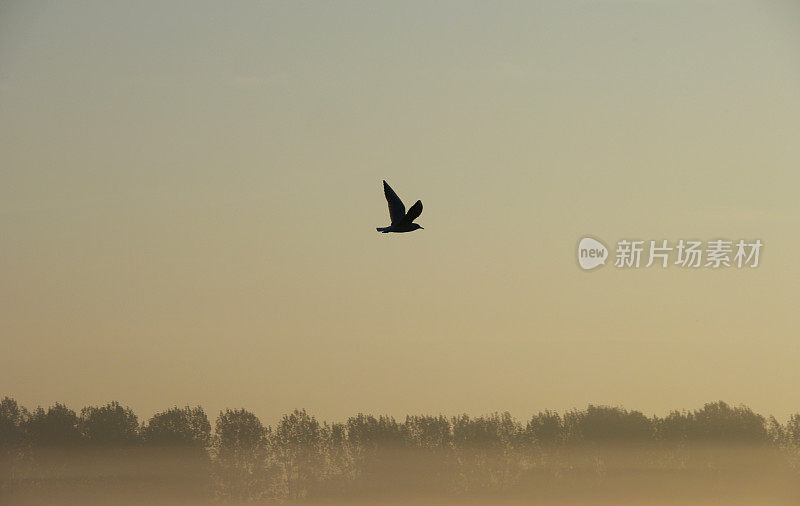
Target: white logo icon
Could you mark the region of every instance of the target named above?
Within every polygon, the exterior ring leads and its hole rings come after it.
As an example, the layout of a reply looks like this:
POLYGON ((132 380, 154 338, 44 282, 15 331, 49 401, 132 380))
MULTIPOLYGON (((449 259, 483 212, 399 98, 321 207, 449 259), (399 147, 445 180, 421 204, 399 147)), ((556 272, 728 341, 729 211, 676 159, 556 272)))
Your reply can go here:
POLYGON ((608 254, 608 250, 604 244, 597 240, 590 237, 585 237, 580 240, 578 247, 578 261, 581 268, 585 270, 590 270, 605 264, 608 254))

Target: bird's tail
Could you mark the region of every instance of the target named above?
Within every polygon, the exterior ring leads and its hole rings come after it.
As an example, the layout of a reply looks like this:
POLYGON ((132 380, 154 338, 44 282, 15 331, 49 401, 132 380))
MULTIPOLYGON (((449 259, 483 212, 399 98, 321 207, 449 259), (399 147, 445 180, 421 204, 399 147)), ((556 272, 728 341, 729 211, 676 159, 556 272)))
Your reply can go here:
POLYGON ((382 227, 384 228, 378 227, 376 230, 383 233, 388 233, 388 231, 389 227, 382 227))

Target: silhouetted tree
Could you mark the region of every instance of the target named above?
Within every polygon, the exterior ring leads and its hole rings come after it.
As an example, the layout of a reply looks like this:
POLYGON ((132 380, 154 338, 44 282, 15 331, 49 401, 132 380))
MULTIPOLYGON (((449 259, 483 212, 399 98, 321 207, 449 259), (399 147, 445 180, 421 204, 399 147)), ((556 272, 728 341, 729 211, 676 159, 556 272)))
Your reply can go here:
POLYGON ((348 418, 347 427, 348 440, 361 452, 368 452, 379 447, 384 448, 398 448, 402 446, 404 440, 401 428, 393 417, 381 416, 377 418, 371 415, 365 415, 360 413, 355 417, 348 418))
POLYGON ((774 419, 768 424, 766 419, 745 406, 731 407, 723 401, 712 403, 706 403, 702 409, 691 412, 672 412, 665 418, 656 421, 658 435, 662 440, 677 442, 684 441, 707 442, 746 443, 763 443, 789 437, 779 423, 774 419))
POLYGON ((79 419, 75 412, 62 404, 57 403, 46 410, 40 406, 31 413, 24 425, 24 430, 28 446, 27 473, 52 482, 57 482, 79 460, 76 452, 85 442, 78 427, 79 419))
POLYGON ((345 425, 341 423, 334 423, 330 425, 326 424, 323 427, 324 439, 323 437, 324 452, 326 456, 325 477, 325 489, 332 495, 341 495, 355 477, 355 467, 350 445, 347 439, 347 434, 345 425))
POLYGON ((39 447, 60 448, 73 448, 82 442, 82 436, 79 427, 79 419, 75 412, 62 404, 57 403, 46 410, 40 407, 33 412, 25 425, 25 431, 32 445, 39 447))
POLYGON ((25 408, 20 407, 14 399, 7 396, 0 401, 0 451, 9 451, 14 448, 21 446, 24 439, 24 430, 23 425, 27 418, 27 413, 25 408))
POLYGON ((27 411, 12 398, 5 396, 0 403, 0 493, 9 486, 13 477, 15 464, 24 445, 24 425, 28 416, 27 411))
POLYGON ((402 466, 398 459, 399 453, 403 448, 405 443, 401 426, 393 417, 365 415, 360 413, 355 417, 348 418, 346 425, 348 441, 352 450, 353 459, 358 475, 358 487, 361 493, 373 493, 379 490, 389 490, 397 491, 403 488, 403 484, 396 478, 401 475, 398 466, 402 466))
POLYGON ((453 418, 453 441, 457 448, 503 449, 510 446, 517 438, 522 430, 520 426, 507 411, 501 414, 495 413, 486 417, 471 418, 466 414, 453 418))
POLYGON ((776 446, 781 446, 786 444, 786 430, 777 420, 774 416, 770 416, 766 421, 767 438, 770 443, 776 446))
POLYGON ((174 407, 153 415, 140 429, 135 413, 116 402, 82 409, 79 416, 61 403, 29 412, 7 396, 0 403, 0 494, 21 486, 45 483, 61 489, 81 487, 114 502, 114 497, 124 497, 147 503, 147 494, 184 503, 204 502, 210 492, 234 500, 290 499, 311 500, 367 494, 415 502, 413 494, 429 494, 511 491, 525 494, 555 486, 595 487, 630 474, 630 470, 684 469, 705 481, 739 480, 737 473, 749 473, 763 464, 778 473, 800 472, 800 414, 792 415, 784 427, 773 417, 765 418, 744 406, 732 407, 723 402, 710 403, 695 411, 672 412, 662 419, 621 408, 589 405, 585 410, 573 410, 561 415, 547 410, 532 417, 524 427, 508 413, 477 417, 407 416, 401 424, 391 417, 360 414, 343 423, 325 424, 301 409, 283 416, 274 429, 264 427, 255 415, 243 409, 220 412, 212 439, 211 426, 202 408, 174 407), (76 482, 73 469, 80 469, 83 476, 76 482))
POLYGON ((547 410, 536 415, 528 422, 525 431, 528 435, 528 439, 543 446, 548 447, 556 444, 562 441, 562 419, 558 413, 547 410))
POLYGON ((86 407, 81 410, 79 422, 79 428, 84 438, 93 445, 101 445, 107 447, 129 445, 138 442, 138 421, 137 417, 130 408, 121 406, 118 402, 114 401, 105 406, 97 407, 86 407))
POLYGON ((211 426, 205 413, 201 407, 191 408, 187 406, 183 408, 175 407, 165 411, 155 414, 142 429, 142 439, 149 444, 161 445, 192 446, 200 448, 204 448, 210 444, 211 426))
POLYGON ((267 440, 269 433, 255 415, 243 409, 235 410, 228 409, 220 414, 216 422, 215 452, 216 456, 215 465, 218 489, 222 495, 238 499, 255 499, 270 494, 272 471, 267 460, 267 440))
POLYGON ((571 433, 586 442, 640 442, 649 440, 653 437, 654 432, 651 420, 638 411, 628 411, 621 408, 589 405, 586 411, 574 413, 569 422, 576 425, 571 433))
POLYGON ((686 440, 689 436, 694 418, 692 414, 686 412, 672 411, 664 418, 655 418, 654 422, 656 429, 656 438, 670 442, 681 442, 686 440))
POLYGON ((708 403, 700 410, 694 412, 692 422, 689 429, 689 438, 697 440, 720 442, 760 443, 767 441, 767 434, 764 417, 753 412, 750 408, 744 406, 732 407, 721 401, 714 403, 708 403))
POLYGON ((523 456, 517 452, 521 449, 518 445, 525 439, 521 425, 513 419, 509 412, 500 414, 496 413, 485 417, 471 418, 465 414, 452 419, 453 440, 461 472, 461 482, 459 487, 465 490, 502 489, 510 485, 522 472, 523 456))
POLYGON ((450 422, 445 416, 407 416, 405 421, 402 425, 402 430, 405 440, 406 454, 401 457, 408 460, 406 475, 409 490, 421 493, 435 493, 450 492, 454 489, 458 474, 458 460, 453 445, 453 435, 450 422))
POLYGON ((440 415, 438 417, 430 416, 407 416, 405 421, 402 427, 405 438, 412 447, 430 450, 440 450, 449 448, 453 441, 450 423, 444 416, 440 415))
POLYGON ((307 414, 305 410, 296 410, 288 415, 284 415, 272 435, 271 442, 283 475, 287 496, 292 499, 303 498, 318 485, 322 477, 325 460, 323 452, 324 431, 322 427, 314 417, 307 414))
POLYGON ((786 434, 787 442, 795 446, 800 447, 800 414, 792 414, 789 419, 786 426, 786 434))
POLYGON ((201 500, 210 494, 210 462, 207 450, 211 437, 211 426, 205 413, 201 407, 191 408, 187 406, 183 408, 176 407, 154 414, 140 432, 146 448, 151 452, 146 456, 167 464, 168 468, 161 470, 151 481, 149 487, 153 489, 158 488, 159 495, 185 501, 201 500))

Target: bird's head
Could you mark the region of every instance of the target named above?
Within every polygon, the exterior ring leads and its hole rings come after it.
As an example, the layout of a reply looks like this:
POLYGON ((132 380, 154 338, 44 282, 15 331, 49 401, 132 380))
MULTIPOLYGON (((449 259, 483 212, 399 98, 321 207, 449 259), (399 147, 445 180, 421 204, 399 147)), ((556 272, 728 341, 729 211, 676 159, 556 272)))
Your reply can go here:
POLYGON ((418 224, 414 223, 412 225, 412 230, 420 229, 424 229, 423 227, 418 224))

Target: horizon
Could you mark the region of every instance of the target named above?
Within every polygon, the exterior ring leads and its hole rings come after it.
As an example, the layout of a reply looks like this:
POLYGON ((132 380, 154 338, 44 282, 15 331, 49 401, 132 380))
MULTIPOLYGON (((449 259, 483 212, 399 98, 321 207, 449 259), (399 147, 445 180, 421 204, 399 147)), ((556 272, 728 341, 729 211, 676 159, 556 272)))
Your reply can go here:
POLYGON ((208 411, 200 404, 173 405, 142 415, 123 401, 112 399, 107 402, 77 407, 66 403, 57 401, 47 406, 27 406, 17 400, 14 396, 3 393, 0 399, 9 399, 17 403, 18 407, 30 416, 40 409, 46 412, 57 405, 65 407, 80 417, 83 409, 91 410, 103 408, 116 403, 124 409, 129 409, 136 416, 140 427, 146 427, 151 420, 174 409, 198 408, 204 412, 212 424, 216 419, 231 411, 243 410, 256 416, 265 428, 276 426, 286 417, 297 412, 302 412, 324 424, 345 424, 350 419, 360 416, 387 417, 400 423, 410 417, 443 417, 448 420, 452 420, 464 416, 476 419, 508 414, 516 421, 523 423, 546 413, 555 413, 562 417, 567 414, 585 412, 591 408, 615 410, 632 414, 638 413, 653 421, 662 420, 673 414, 685 415, 694 413, 710 406, 722 404, 733 409, 745 409, 764 419, 765 425, 772 418, 782 425, 786 425, 792 417, 800 417, 800 409, 792 413, 785 420, 768 413, 759 412, 746 405, 729 403, 724 400, 710 400, 699 406, 677 408, 663 414, 645 412, 634 407, 605 405, 594 403, 590 403, 583 407, 575 407, 564 410, 555 410, 547 408, 538 409, 524 416, 504 410, 476 414, 463 412, 459 413, 428 412, 397 415, 390 413, 370 413, 362 411, 356 411, 341 419, 332 420, 317 416, 313 410, 306 407, 297 407, 279 415, 273 422, 264 419, 257 413, 244 406, 227 406, 215 412, 208 411))

